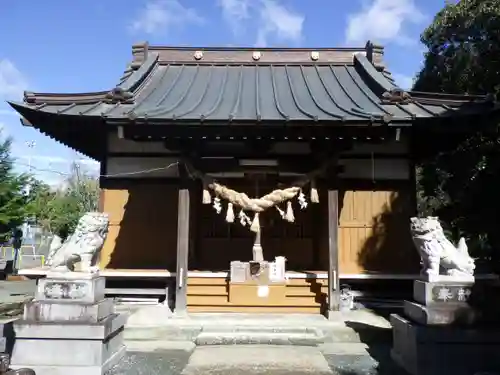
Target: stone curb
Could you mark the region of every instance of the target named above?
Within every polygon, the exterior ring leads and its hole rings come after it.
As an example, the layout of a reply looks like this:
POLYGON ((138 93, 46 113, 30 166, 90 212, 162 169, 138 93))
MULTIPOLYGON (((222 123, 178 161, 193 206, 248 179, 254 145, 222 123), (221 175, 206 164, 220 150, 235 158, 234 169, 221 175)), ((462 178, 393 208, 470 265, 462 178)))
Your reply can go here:
POLYGON ((242 344, 256 341, 265 343, 274 342, 283 345, 298 345, 304 341, 315 345, 323 343, 392 343, 392 329, 374 327, 355 330, 349 327, 321 328, 315 328, 297 327, 293 329, 289 327, 282 328, 278 327, 230 327, 216 327, 186 326, 182 327, 164 326, 162 327, 126 327, 125 332, 125 340, 149 341, 166 340, 174 342, 181 341, 188 341, 205 345, 210 345, 205 342, 219 342, 218 345, 231 344, 242 344))

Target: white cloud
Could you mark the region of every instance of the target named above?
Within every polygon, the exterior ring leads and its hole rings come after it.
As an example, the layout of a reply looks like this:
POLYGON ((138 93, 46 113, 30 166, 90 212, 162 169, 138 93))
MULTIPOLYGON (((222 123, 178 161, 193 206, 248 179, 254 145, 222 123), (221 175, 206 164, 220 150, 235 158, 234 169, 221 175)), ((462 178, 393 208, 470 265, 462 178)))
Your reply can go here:
POLYGON ((267 38, 271 35, 275 36, 278 40, 295 42, 299 42, 302 37, 302 30, 305 17, 288 9, 272 0, 263 0, 260 14, 261 23, 258 34, 256 44, 258 46, 267 46, 267 38))
POLYGON ((145 7, 139 12, 137 19, 133 21, 130 27, 133 32, 142 32, 148 34, 163 34, 167 33, 173 28, 181 27, 187 24, 201 24, 205 21, 197 12, 194 8, 190 8, 184 7, 178 0, 153 0, 146 3, 145 7))
POLYGON ((25 77, 17 68, 13 62, 8 59, 0 59, 0 99, 19 99, 22 97, 23 93, 27 86, 27 81, 25 77))
POLYGON ((274 39, 278 41, 296 43, 300 42, 302 38, 303 25, 305 17, 301 14, 288 8, 277 0, 218 0, 218 4, 222 9, 223 17, 229 24, 234 34, 238 35, 244 27, 257 31, 255 46, 264 47, 268 45, 270 39, 274 39), (250 20, 254 20, 253 24, 244 24, 250 20))
POLYGON ((242 28, 242 22, 250 18, 250 14, 251 0, 217 0, 218 6, 222 8, 223 16, 227 23, 228 22, 234 34, 239 34, 242 28))
POLYGON ((426 17, 416 5, 414 0, 371 0, 370 4, 365 4, 359 12, 349 15, 347 21, 346 38, 346 43, 352 45, 363 45, 369 40, 385 43, 395 42, 402 45, 406 45, 417 42, 417 38, 414 40, 405 33, 405 28, 408 23, 419 24, 425 21, 426 17))
POLYGON ((399 87, 406 90, 410 90, 413 86, 414 80, 412 76, 396 73, 392 73, 392 76, 396 83, 399 87))

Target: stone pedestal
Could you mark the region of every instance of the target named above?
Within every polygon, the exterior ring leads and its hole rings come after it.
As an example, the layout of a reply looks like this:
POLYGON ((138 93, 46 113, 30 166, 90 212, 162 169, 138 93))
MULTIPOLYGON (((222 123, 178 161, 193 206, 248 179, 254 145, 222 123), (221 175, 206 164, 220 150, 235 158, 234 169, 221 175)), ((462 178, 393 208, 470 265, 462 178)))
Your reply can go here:
POLYGON ((467 375, 482 371, 500 371, 500 357, 496 353, 500 353, 500 330, 492 326, 480 328, 478 324, 480 317, 479 312, 468 304, 474 282, 470 280, 453 280, 449 278, 438 280, 427 281, 419 280, 414 281, 414 301, 405 301, 404 308, 404 317, 396 314, 391 316, 391 323, 393 327, 393 348, 391 354, 393 359, 408 372, 414 375, 428 375, 448 373, 467 375))
POLYGON ((422 325, 395 314, 390 316, 393 329, 393 348, 391 352, 392 359, 408 372, 413 375, 443 375, 447 374, 462 375, 470 375, 482 373, 498 373, 500 369, 500 330, 494 328, 462 327, 422 325))
POLYGON ((23 319, 16 321, 14 327, 16 339, 10 365, 15 369, 26 367, 32 368, 39 375, 54 375, 71 373, 73 375, 102 375, 121 359, 125 353, 125 347, 123 341, 123 331, 126 321, 125 315, 115 313, 112 300, 104 299, 105 279, 97 274, 74 272, 48 274, 47 278, 39 281, 34 300, 25 306, 23 319))
POLYGON ((416 280, 414 283, 414 291, 413 295, 415 302, 405 301, 404 310, 406 316, 411 320, 420 324, 429 325, 472 324, 477 320, 477 313, 467 302, 472 292, 474 282, 466 281, 451 281, 447 280, 439 281, 426 281, 416 280))

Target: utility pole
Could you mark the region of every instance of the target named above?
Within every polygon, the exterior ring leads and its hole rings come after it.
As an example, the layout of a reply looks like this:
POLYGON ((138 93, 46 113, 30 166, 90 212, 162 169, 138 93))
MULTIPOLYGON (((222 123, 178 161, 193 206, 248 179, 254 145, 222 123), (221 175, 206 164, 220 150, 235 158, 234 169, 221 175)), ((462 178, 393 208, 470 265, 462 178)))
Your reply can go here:
MULTIPOLYGON (((31 174, 32 170, 32 152, 35 146, 36 146, 36 142, 31 140, 32 141, 26 141, 25 143, 29 150, 28 157, 28 173, 31 174)), ((27 195, 29 195, 31 191, 31 184, 29 181, 26 189, 27 195)))

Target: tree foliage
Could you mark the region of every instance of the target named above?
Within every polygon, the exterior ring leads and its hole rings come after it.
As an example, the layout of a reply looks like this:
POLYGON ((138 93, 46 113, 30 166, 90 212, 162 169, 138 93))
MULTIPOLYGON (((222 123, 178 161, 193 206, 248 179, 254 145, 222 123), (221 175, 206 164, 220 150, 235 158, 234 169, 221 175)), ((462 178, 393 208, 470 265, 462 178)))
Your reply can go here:
POLYGON ((12 141, 9 137, 5 139, 0 139, 0 243, 4 242, 10 238, 12 231, 24 222, 27 215, 26 204, 27 197, 24 192, 28 176, 16 174, 13 170, 13 160, 11 156, 11 147, 12 141))
POLYGON ((98 180, 88 175, 82 171, 76 163, 71 166, 71 172, 61 188, 56 190, 42 183, 32 186, 32 191, 30 203, 30 210, 36 218, 36 222, 44 229, 59 236, 64 239, 69 234, 73 231, 79 219, 85 212, 98 210, 99 192, 98 180))
MULTIPOLYGON (((456 236, 465 235, 478 255, 489 257, 496 255, 491 249, 500 248, 500 202, 498 191, 500 184, 500 139, 497 134, 487 133, 479 130, 475 131, 471 124, 472 133, 457 142, 451 151, 440 152, 424 162, 418 168, 419 209, 421 213, 438 215, 449 224, 456 236)), ((418 75, 414 87, 415 91, 444 92, 462 94, 490 94, 498 97, 500 86, 500 0, 463 0, 455 4, 449 4, 437 14, 432 23, 422 34, 421 40, 428 50, 425 56, 424 66, 418 75)))
POLYGON ((413 90, 455 93, 481 94, 490 93, 497 93, 500 87, 500 72, 498 68, 500 61, 500 0, 462 0, 455 4, 447 4, 435 17, 431 25, 427 27, 421 36, 421 41, 428 49, 425 58, 424 66, 418 76, 413 90))

